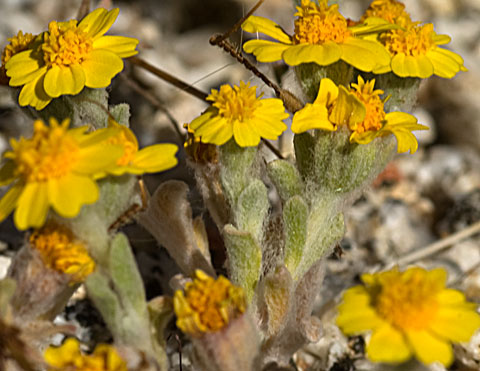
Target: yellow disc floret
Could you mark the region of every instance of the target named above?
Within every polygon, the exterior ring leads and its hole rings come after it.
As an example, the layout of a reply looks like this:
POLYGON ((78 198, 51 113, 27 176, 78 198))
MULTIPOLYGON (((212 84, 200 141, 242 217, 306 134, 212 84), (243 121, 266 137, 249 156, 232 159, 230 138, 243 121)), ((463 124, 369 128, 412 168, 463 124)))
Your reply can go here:
POLYGON ((40 229, 35 230, 29 238, 30 246, 39 252, 44 264, 50 268, 59 272, 71 275, 72 282, 82 282, 95 268, 95 264, 83 243, 77 239, 69 229, 63 226, 50 223, 40 229))
POLYGON ((212 101, 212 105, 217 108, 220 116, 231 122, 237 121, 242 122, 246 121, 252 118, 255 111, 260 105, 259 99, 256 95, 256 86, 251 87, 249 83, 246 84, 242 81, 239 86, 222 85, 220 90, 213 89, 207 100, 212 101))
POLYGON ((427 272, 421 269, 413 269, 403 273, 393 270, 380 278, 377 286, 372 287, 372 290, 379 290, 372 303, 375 307, 378 314, 388 322, 397 328, 405 330, 409 329, 420 330, 429 328, 431 321, 435 316, 439 305, 436 298, 438 294, 443 288, 443 282, 434 281, 428 278, 427 272))
POLYGON ((380 40, 385 46, 388 51, 393 55, 402 53, 408 56, 414 56, 425 55, 435 44, 433 37, 435 35, 432 23, 423 25, 412 25, 405 29, 392 30, 380 35, 380 40))
POLYGON ((49 129, 40 119, 34 122, 34 136, 30 139, 21 138, 18 142, 12 138, 11 142, 12 150, 3 156, 11 159, 15 162, 17 175, 21 177, 27 182, 40 182, 55 178, 60 178, 71 171, 72 165, 76 163, 79 146, 72 136, 67 135, 69 120, 64 120, 62 124, 58 124, 55 120, 51 121, 51 126, 49 129))
POLYGON ((372 130, 375 131, 382 129, 382 124, 385 119, 384 103, 379 96, 385 92, 379 89, 375 90, 374 91, 375 79, 365 82, 361 76, 359 76, 357 85, 356 83, 351 84, 353 94, 364 104, 366 112, 365 119, 354 128, 349 128, 359 133, 372 130))
POLYGON ((229 280, 222 276, 216 280, 197 269, 193 282, 187 283, 183 294, 180 290, 175 293, 174 300, 174 309, 177 316, 177 326, 184 332, 194 336, 200 336, 208 332, 216 332, 221 330, 227 326, 231 321, 244 313, 246 309, 246 301, 244 293, 242 289, 233 285, 229 280))
POLYGON ((407 24, 411 23, 411 19, 409 13, 405 11, 405 5, 399 1, 393 0, 374 0, 369 7, 365 12, 360 21, 362 22, 370 17, 374 17, 383 19, 393 24, 397 24, 402 26, 406 26, 407 24))
POLYGON ((67 22, 60 22, 52 21, 49 25, 49 32, 45 33, 44 42, 41 47, 43 52, 44 63, 49 67, 56 66, 68 66, 82 63, 89 55, 93 48, 93 39, 84 31, 77 27, 77 20, 71 20, 67 22))
POLYGON ((10 44, 6 45, 2 53, 1 58, 2 66, 6 64, 9 59, 14 55, 22 51, 26 50, 35 38, 34 34, 28 33, 24 33, 20 30, 17 35, 12 37, 8 39, 9 43, 10 44))
POLYGON ((50 347, 45 351, 44 358, 49 367, 46 369, 49 371, 67 370, 84 371, 127 371, 127 363, 122 359, 113 346, 105 344, 99 344, 92 354, 83 354, 80 349, 79 341, 73 338, 69 338, 59 347, 50 347))
POLYGON ((298 12, 294 15, 299 17, 295 21, 295 29, 294 42, 297 44, 305 43, 310 44, 322 44, 328 41, 339 43, 343 42, 353 34, 348 29, 346 19, 338 12, 338 5, 327 6, 327 0, 320 0, 320 6, 309 0, 302 0, 301 6, 297 8, 298 12))

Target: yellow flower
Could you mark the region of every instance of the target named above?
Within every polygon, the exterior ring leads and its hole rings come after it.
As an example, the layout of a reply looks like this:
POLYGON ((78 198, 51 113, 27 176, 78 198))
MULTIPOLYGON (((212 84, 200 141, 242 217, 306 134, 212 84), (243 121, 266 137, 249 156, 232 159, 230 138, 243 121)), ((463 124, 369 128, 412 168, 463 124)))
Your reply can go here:
POLYGON ((17 35, 12 37, 8 39, 9 43, 5 47, 2 52, 1 58, 2 68, 10 60, 12 56, 16 54, 29 48, 30 44, 34 41, 35 37, 32 33, 24 33, 20 30, 17 35))
POLYGON ((201 137, 201 142, 222 145, 233 136, 238 145, 242 147, 255 146, 259 144, 261 138, 276 140, 281 133, 288 127, 281 121, 288 117, 282 101, 276 98, 261 99, 261 95, 257 98, 255 86, 250 87, 249 83, 240 82, 240 86, 221 85, 220 90, 213 89, 207 99, 213 102, 211 107, 204 113, 192 121, 188 126, 193 130, 196 137, 201 137))
POLYGON ((48 371, 72 370, 79 371, 127 371, 127 364, 119 355, 113 346, 105 344, 101 344, 96 347, 93 353, 88 355, 81 352, 79 341, 73 338, 69 338, 59 347, 50 347, 45 351, 44 358, 48 366, 48 371))
POLYGON ((401 77, 410 77, 425 78, 435 75, 445 78, 452 78, 460 71, 466 71, 462 57, 455 53, 439 46, 450 42, 450 36, 436 34, 432 24, 421 25, 417 22, 412 22, 409 15, 404 10, 404 4, 394 0, 378 0, 373 2, 362 19, 371 15, 383 19, 401 27, 378 34, 378 39, 385 47, 391 55, 391 63, 382 66, 378 66, 372 71, 377 74, 392 72, 401 77))
POLYGON ((372 334, 366 350, 368 358, 373 361, 395 363, 406 361, 414 355, 423 363, 428 364, 437 361, 448 367, 453 361, 453 352, 450 342, 468 342, 473 333, 480 327, 480 317, 476 311, 476 305, 466 301, 463 293, 445 287, 447 275, 445 269, 436 269, 429 271, 417 267, 413 267, 399 273, 398 269, 379 273, 362 275, 363 286, 356 286, 349 289, 343 294, 343 301, 338 308, 337 324, 347 336, 371 330, 372 334))
MULTIPOLYGON (((124 148, 123 156, 118 159, 114 167, 108 170, 108 173, 118 176, 127 173, 139 175, 146 173, 153 173, 166 170, 176 166, 178 162, 175 155, 178 150, 176 145, 167 143, 161 144, 157 144, 149 146, 140 150, 137 139, 134 134, 129 128, 110 119, 109 122, 109 127, 118 130, 118 134, 109 138, 106 143, 108 143, 120 146, 124 148)), ((109 130, 108 128, 102 130, 109 130)))
POLYGON ((79 93, 84 87, 97 88, 103 88, 110 84, 113 77, 123 69, 123 63, 122 59, 137 54, 135 48, 139 40, 120 36, 104 36, 119 14, 119 9, 108 10, 100 8, 87 15, 78 25, 76 20, 61 22, 52 21, 49 25, 49 30, 41 34, 42 42, 35 48, 24 51, 14 55, 6 64, 7 75, 10 79, 9 86, 23 86, 19 98, 19 104, 23 106, 30 105, 39 110, 43 109, 52 99, 67 94, 74 95, 79 93))
POLYGON ((405 5, 399 1, 393 0, 373 0, 369 7, 365 12, 360 21, 365 21, 369 18, 374 17, 383 19, 390 23, 399 25, 404 27, 411 22, 411 18, 409 13, 405 11, 405 5))
POLYGON ((73 283, 83 282, 87 276, 93 272, 95 268, 95 263, 88 253, 87 249, 83 243, 77 239, 69 229, 63 226, 50 223, 40 229, 35 230, 29 238, 30 246, 38 251, 45 265, 53 270, 70 275, 73 283))
POLYGON ((221 331, 224 328, 234 319, 242 315, 246 309, 246 299, 242 289, 231 284, 229 280, 222 276, 216 280, 197 269, 193 282, 186 283, 185 294, 180 290, 176 291, 174 297, 174 310, 177 317, 177 326, 185 333, 194 336, 201 336, 205 333, 221 331))
POLYGON ((292 132, 301 133, 311 129, 317 129, 335 131, 339 125, 345 125, 351 130, 350 142, 366 144, 378 137, 386 136, 392 134, 396 137, 398 144, 398 152, 415 152, 418 147, 418 143, 412 131, 419 130, 429 130, 426 126, 418 124, 415 116, 402 112, 396 112, 384 113, 384 103, 378 95, 384 94, 382 90, 374 90, 375 79, 367 82, 359 75, 357 84, 351 84, 351 88, 348 92, 343 86, 337 86, 329 79, 322 79, 320 84, 319 93, 316 99, 312 104, 308 104, 294 115, 292 122, 292 132))
POLYGON ((361 39, 356 36, 365 35, 378 32, 383 27, 376 24, 371 26, 367 25, 360 27, 348 27, 347 20, 338 12, 338 5, 327 6, 327 0, 320 0, 318 6, 315 2, 308 0, 302 0, 301 6, 297 8, 294 36, 290 36, 283 31, 279 25, 272 21, 263 17, 251 16, 242 25, 243 30, 253 33, 260 32, 278 41, 258 40, 250 40, 244 44, 244 50, 248 53, 253 53, 259 62, 272 62, 280 60, 284 60, 286 64, 294 66, 304 63, 313 62, 323 67, 342 60, 360 70, 370 72, 378 65, 389 65, 390 58, 389 54, 381 44, 375 41, 361 39))
POLYGON ((33 138, 28 139, 22 138, 18 141, 12 138, 10 142, 12 150, 6 152, 3 156, 7 161, 0 169, 0 185, 12 184, 10 188, 0 201, 0 221, 4 220, 15 208, 14 220, 16 227, 22 230, 32 227, 40 227, 44 224, 50 205, 60 215, 67 218, 75 217, 79 212, 82 205, 95 203, 100 193, 94 179, 99 177, 121 157, 123 152, 121 147, 105 143, 109 137, 117 134, 117 130, 113 129, 86 134, 87 126, 68 130, 69 120, 64 120, 61 125, 52 117, 49 128, 40 120, 35 121, 33 138))

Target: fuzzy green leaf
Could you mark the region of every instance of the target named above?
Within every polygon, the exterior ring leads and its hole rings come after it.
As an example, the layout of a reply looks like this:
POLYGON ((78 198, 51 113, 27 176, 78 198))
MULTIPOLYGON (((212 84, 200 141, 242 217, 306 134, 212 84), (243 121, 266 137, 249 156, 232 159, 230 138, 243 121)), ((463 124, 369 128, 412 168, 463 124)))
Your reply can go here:
POLYGON ((307 203, 299 196, 296 196, 289 199, 286 203, 283 210, 283 214, 285 237, 284 261, 288 270, 294 279, 298 278, 296 275, 297 268, 301 262, 305 247, 307 236, 308 214, 309 212, 307 203))
POLYGON ((268 175, 275 185, 280 197, 284 202, 294 196, 302 194, 303 188, 303 183, 297 168, 289 162, 284 160, 275 160, 267 164, 268 175))
POLYGON ((233 283, 243 288, 249 302, 253 297, 254 291, 260 275, 262 254, 261 249, 251 234, 247 232, 240 231, 233 226, 229 224, 224 227, 223 233, 228 260, 229 276, 233 283))
POLYGON ((257 179, 255 179, 239 195, 237 204, 233 211, 235 216, 235 221, 239 230, 249 232, 254 238, 260 244, 263 239, 263 227, 265 218, 267 215, 269 207, 269 203, 267 194, 267 190, 263 182, 257 179))

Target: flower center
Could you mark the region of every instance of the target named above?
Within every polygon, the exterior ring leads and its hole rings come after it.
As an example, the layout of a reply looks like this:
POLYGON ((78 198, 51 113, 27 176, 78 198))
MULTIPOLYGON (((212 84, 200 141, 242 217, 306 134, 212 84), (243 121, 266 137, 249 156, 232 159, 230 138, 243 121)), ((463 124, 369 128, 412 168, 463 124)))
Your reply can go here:
POLYGON ((381 282, 382 286, 375 300, 374 304, 379 315, 396 328, 404 330, 410 329, 419 330, 427 328, 434 317, 438 307, 438 303, 435 298, 436 295, 441 289, 437 283, 426 279, 425 272, 417 270, 412 272, 408 276, 398 272, 393 272, 381 282))
POLYGON ((220 116, 231 122, 235 121, 244 122, 252 118, 256 109, 260 106, 260 97, 256 98, 256 86, 250 87, 248 82, 247 84, 241 82, 239 86, 232 87, 228 85, 222 85, 219 91, 215 90, 207 97, 207 100, 214 101, 213 106, 217 108, 220 116))
POLYGON ((16 172, 27 182, 40 182, 47 181, 54 178, 59 178, 69 173, 73 165, 77 162, 79 149, 77 142, 71 136, 67 134, 68 121, 67 120, 61 125, 52 125, 49 129, 41 120, 37 120, 34 124, 34 134, 32 138, 27 140, 22 137, 19 142, 12 141, 13 150, 5 154, 5 158, 10 158, 14 160, 16 164, 16 172))
POLYGON ((405 5, 395 0, 374 0, 361 18, 361 22, 365 21, 368 17, 375 17, 383 19, 391 23, 399 25, 405 27, 411 22, 410 15, 405 10, 405 5))
POLYGON ((18 53, 27 49, 31 43, 35 38, 35 36, 29 33, 24 34, 20 30, 17 35, 10 38, 7 40, 10 42, 4 49, 2 53, 1 60, 3 67, 12 56, 18 53))
POLYGON ((29 239, 30 245, 39 252, 45 265, 54 270, 71 275, 74 282, 81 282, 95 269, 95 263, 89 255, 85 246, 77 240, 71 231, 65 227, 51 223, 33 232, 29 239))
POLYGON ((365 119, 354 128, 349 128, 359 133, 363 133, 366 131, 379 131, 382 127, 382 123, 384 120, 386 115, 384 111, 384 103, 379 96, 385 92, 379 89, 374 90, 375 79, 366 82, 359 76, 358 84, 352 83, 352 93, 364 104, 366 111, 365 119))
POLYGON ((328 6, 326 0, 321 0, 318 5, 309 0, 302 0, 301 6, 297 8, 298 12, 294 15, 299 17, 295 21, 295 29, 294 42, 297 44, 305 43, 310 44, 322 44, 328 41, 332 41, 336 43, 341 43, 351 36, 351 32, 347 29, 347 20, 338 12, 338 5, 334 5, 328 6))
POLYGON ((81 63, 89 54, 93 48, 93 39, 85 32, 77 27, 77 20, 71 20, 67 22, 60 22, 52 21, 49 25, 49 31, 45 33, 42 48, 44 59, 47 67, 60 66, 68 66, 81 63))
MULTIPOLYGON (((187 318, 182 318, 182 312, 187 317, 193 316, 195 323, 196 330, 202 332, 215 332, 224 328, 231 320, 236 318, 246 311, 245 297, 242 289, 233 285, 229 280, 222 276, 215 280, 201 271, 196 270, 196 279, 186 285, 185 289, 184 304, 184 308, 174 308, 179 321, 177 323, 182 330, 182 320, 187 322, 187 318)), ((184 295, 181 291, 176 293, 176 297, 184 295)))
POLYGON ((432 24, 418 25, 412 23, 412 24, 403 30, 392 30, 380 35, 380 40, 391 54, 394 55, 402 53, 408 56, 414 56, 425 55, 435 44, 433 40, 434 31, 432 24))

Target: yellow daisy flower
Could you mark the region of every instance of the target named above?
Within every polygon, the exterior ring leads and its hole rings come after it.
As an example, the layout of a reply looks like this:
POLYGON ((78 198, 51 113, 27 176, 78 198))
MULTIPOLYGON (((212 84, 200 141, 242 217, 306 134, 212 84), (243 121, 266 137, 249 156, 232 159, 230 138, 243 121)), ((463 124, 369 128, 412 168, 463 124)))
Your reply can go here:
POLYGON ((30 105, 39 110, 43 109, 52 99, 67 94, 74 95, 79 93, 84 87, 97 88, 103 88, 110 84, 113 77, 123 69, 123 63, 122 59, 137 54, 135 47, 139 41, 133 38, 118 36, 103 36, 117 19, 119 8, 108 11, 100 7, 89 14, 79 23, 75 20, 64 22, 50 21, 49 30, 41 35, 42 41, 36 48, 27 50, 14 55, 5 65, 7 75, 10 79, 9 86, 23 86, 19 98, 19 104, 23 106, 30 105))
POLYGON ((432 24, 426 24, 422 25, 417 22, 412 22, 409 15, 404 10, 404 4, 394 0, 377 0, 372 3, 362 19, 369 16, 379 17, 401 27, 378 34, 378 39, 385 47, 391 55, 391 62, 383 66, 378 66, 372 71, 377 74, 382 74, 391 71, 401 77, 408 77, 427 78, 433 75, 445 78, 452 78, 460 71, 466 71, 462 57, 455 53, 439 46, 449 43, 451 39, 448 35, 436 35, 432 24))
POLYGON ((61 216, 68 218, 75 217, 79 212, 82 205, 91 204, 97 201, 99 194, 98 187, 94 179, 99 177, 122 156, 123 150, 121 146, 105 143, 108 138, 117 134, 117 130, 113 129, 86 134, 87 126, 68 130, 69 120, 64 120, 61 125, 52 117, 49 128, 40 120, 35 121, 33 138, 28 139, 22 138, 18 141, 12 138, 10 142, 12 150, 6 152, 2 157, 8 160, 0 169, 0 185, 12 184, 10 188, 0 201, 0 221, 4 220, 15 208, 14 220, 16 227, 22 230, 32 227, 40 227, 44 224, 50 205, 61 216))
POLYGON ((476 310, 476 304, 467 302, 463 293, 445 287, 447 275, 446 271, 440 268, 429 271, 422 268, 413 267, 401 272, 396 269, 379 273, 361 275, 365 285, 352 287, 344 293, 342 302, 338 308, 337 324, 345 334, 350 335, 371 331, 373 332, 366 348, 367 356, 371 361, 394 363, 403 362, 415 356, 426 365, 437 361, 448 367, 454 360, 451 342, 468 342, 472 335, 480 326, 480 317, 476 310))
POLYGON ((195 136, 200 137, 202 142, 223 145, 233 136, 240 147, 258 146, 261 138, 276 140, 280 134, 288 128, 282 121, 289 116, 285 111, 282 100, 275 98, 261 99, 261 95, 257 98, 255 86, 250 87, 249 83, 240 82, 240 86, 221 85, 220 90, 213 89, 207 99, 212 102, 212 107, 208 108, 205 113, 193 120, 189 125, 195 136))
POLYGON ((59 347, 50 347, 45 351, 44 358, 48 366, 47 371, 71 370, 80 371, 127 371, 127 363, 122 359, 113 346, 105 344, 98 344, 92 354, 83 354, 80 349, 79 341, 73 338, 69 338, 59 347))
POLYGON ((349 92, 342 86, 337 86, 329 79, 322 79, 320 84, 319 93, 316 99, 312 104, 308 104, 294 115, 292 122, 292 131, 297 134, 312 129, 335 131, 339 125, 345 125, 351 130, 350 142, 366 144, 378 137, 386 136, 392 134, 396 137, 398 145, 398 153, 407 152, 414 153, 418 147, 418 143, 411 131, 420 130, 428 130, 428 127, 417 123, 417 119, 412 115, 402 112, 396 112, 384 113, 384 103, 379 96, 385 92, 381 90, 374 90, 375 79, 367 82, 359 75, 357 84, 352 84, 349 92))
POLYGON ((200 270, 196 270, 194 280, 186 284, 185 291, 177 290, 173 296, 174 310, 177 317, 177 325, 183 332, 192 336, 201 336, 206 333, 222 331, 230 322, 244 313, 246 309, 246 298, 242 289, 233 285, 227 278, 221 276, 215 280, 200 270))
POLYGON ((360 70, 368 72, 372 71, 376 65, 389 65, 390 58, 389 54, 381 44, 375 41, 365 40, 356 36, 377 33, 381 29, 390 26, 368 25, 361 27, 349 27, 345 18, 339 13, 337 4, 327 6, 327 0, 320 0, 318 5, 310 0, 302 0, 301 6, 297 8, 295 24, 295 32, 293 36, 287 34, 274 22, 265 18, 251 15, 242 25, 244 31, 255 33, 259 32, 271 37, 277 41, 259 40, 251 40, 246 42, 243 47, 246 53, 253 53, 259 62, 271 62, 282 60, 287 64, 292 66, 312 62, 322 66, 326 66, 341 60, 360 70))
MULTIPOLYGON (((108 170, 109 174, 119 176, 128 173, 138 175, 146 173, 153 173, 167 170, 177 165, 178 161, 175 156, 178 149, 176 145, 167 143, 157 144, 149 146, 140 150, 137 139, 133 132, 127 127, 116 122, 110 118, 109 123, 109 128, 113 128, 117 130, 118 134, 109 138, 106 143, 122 146, 124 150, 123 156, 118 159, 114 167, 108 170)), ((109 130, 108 128, 102 130, 109 130)))
POLYGON ((1 69, 0 67, 1 78, 5 78, 5 64, 10 60, 12 56, 29 48, 35 39, 34 35, 30 33, 24 33, 20 30, 17 35, 12 37, 8 39, 9 43, 4 48, 1 55, 1 69))
POLYGON ((93 272, 95 268, 95 263, 88 253, 87 249, 84 243, 77 239, 69 229, 63 226, 51 223, 49 223, 43 227, 34 231, 29 237, 30 246, 39 252, 43 262, 48 267, 56 271, 70 275, 73 283, 83 282, 87 276, 93 272))

